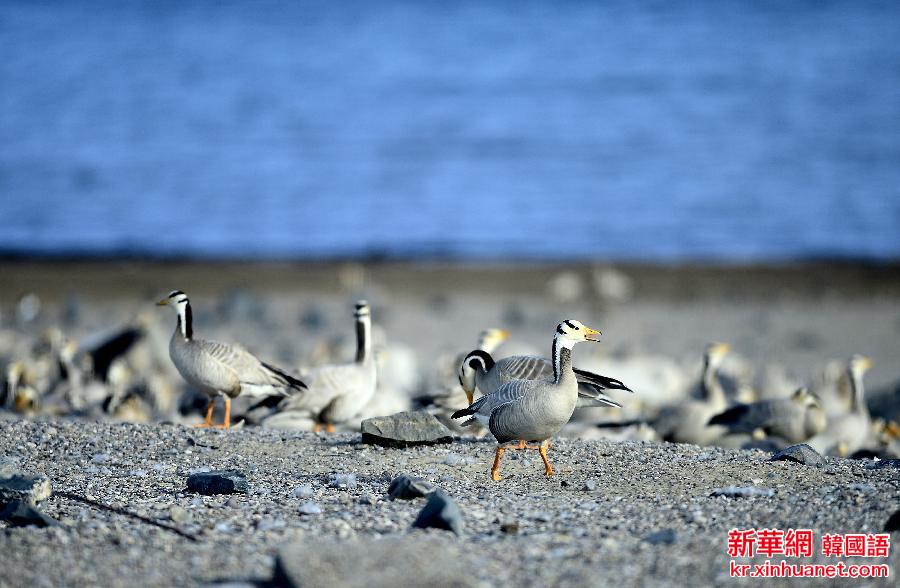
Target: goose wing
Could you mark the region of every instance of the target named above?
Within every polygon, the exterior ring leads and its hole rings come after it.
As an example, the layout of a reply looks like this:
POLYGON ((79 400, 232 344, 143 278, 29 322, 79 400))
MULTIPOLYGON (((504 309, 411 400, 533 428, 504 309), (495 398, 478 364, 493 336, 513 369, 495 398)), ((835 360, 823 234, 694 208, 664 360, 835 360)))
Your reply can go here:
POLYGON ((239 345, 231 345, 215 341, 200 340, 196 343, 206 359, 221 369, 231 372, 241 385, 241 392, 250 395, 275 395, 286 396, 307 388, 305 383, 276 367, 261 361, 248 351, 239 345))

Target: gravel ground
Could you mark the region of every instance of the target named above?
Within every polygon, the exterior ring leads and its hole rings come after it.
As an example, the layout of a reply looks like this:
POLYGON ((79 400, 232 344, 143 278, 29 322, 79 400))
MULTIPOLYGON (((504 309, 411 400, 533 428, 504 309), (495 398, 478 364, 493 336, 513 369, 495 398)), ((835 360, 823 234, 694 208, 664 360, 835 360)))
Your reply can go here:
MULTIPOLYGON (((448 445, 394 449, 359 444, 359 434, 321 435, 260 430, 198 430, 172 425, 97 424, 64 420, 22 420, 0 415, 0 456, 16 461, 22 472, 47 475, 55 492, 40 508, 62 523, 58 528, 0 528, 0 586, 85 586, 251 584, 271 581, 281 548, 294 579, 309 585, 366 585, 601 585, 614 582, 626 585, 728 584, 727 531, 732 528, 811 528, 817 533, 877 533, 900 504, 900 474, 896 467, 873 468, 871 463, 830 458, 824 468, 767 460, 769 454, 685 445, 559 439, 550 452, 559 474, 545 479, 537 452, 507 452, 501 483, 490 482, 488 472, 494 444, 465 438, 448 445), (409 529, 426 500, 387 500, 389 480, 399 472, 426 478, 456 500, 464 516, 465 532, 460 538, 447 531, 409 529), (247 494, 203 496, 186 491, 186 477, 204 469, 237 469, 245 474, 250 486, 247 494), (711 497, 714 490, 733 485, 775 490, 771 496, 711 497)), ((899 563, 896 548, 889 558, 851 563, 890 563, 892 577, 899 563)), ((888 585, 890 581, 864 580, 857 585, 888 585)), ((794 563, 826 562, 822 556, 794 563)))

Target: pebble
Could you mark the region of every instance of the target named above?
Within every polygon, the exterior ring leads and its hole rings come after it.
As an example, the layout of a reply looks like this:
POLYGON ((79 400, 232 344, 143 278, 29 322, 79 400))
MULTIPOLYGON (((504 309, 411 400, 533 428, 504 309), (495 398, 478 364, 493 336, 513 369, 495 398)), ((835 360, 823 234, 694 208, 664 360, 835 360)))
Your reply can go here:
POLYGON ((321 514, 322 509, 316 502, 308 501, 301 504, 298 509, 299 513, 303 515, 314 515, 321 514))
POLYGON ((95 464, 102 464, 106 463, 109 459, 109 455, 105 453, 97 453, 92 456, 91 462, 95 464))
POLYGON ((388 494, 391 500, 400 499, 407 500, 426 496, 435 490, 435 487, 424 479, 410 476, 406 474, 400 474, 389 483, 388 494))
POLYGON ((771 456, 770 461, 780 461, 784 460, 791 461, 817 467, 822 467, 826 465, 825 459, 810 446, 807 444, 796 444, 776 452, 771 456))
POLYGON ((586 491, 593 491, 597 488, 597 484, 596 480, 592 478, 589 478, 585 480, 583 489, 586 491))
POLYGON ((355 474, 349 473, 334 473, 329 478, 329 484, 332 488, 347 489, 355 488, 357 484, 357 479, 355 474))
POLYGON ((448 495, 441 490, 435 490, 428 495, 428 499, 425 505, 418 515, 413 524, 413 528, 437 528, 451 531, 458 535, 463 534, 464 524, 462 514, 456 502, 448 495))
POLYGON ((643 541, 652 545, 667 545, 675 543, 677 538, 676 530, 669 528, 661 530, 651 533, 644 537, 643 541))
POLYGON ((291 498, 308 498, 313 496, 314 492, 313 487, 309 484, 299 486, 295 487, 291 494, 291 498))
POLYGON ((453 466, 461 465, 466 463, 466 458, 459 454, 454 452, 450 452, 445 458, 443 463, 448 465, 453 466))
POLYGON ((736 498, 743 497, 754 497, 758 496, 763 497, 769 497, 774 496, 775 490, 771 488, 761 488, 752 486, 746 487, 728 486, 730 487, 719 488, 712 491, 711 496, 715 497, 720 496, 732 497, 736 498))
POLYGON ((169 519, 173 522, 177 524, 182 524, 188 521, 189 517, 189 513, 183 508, 177 505, 174 505, 169 508, 169 519))
POLYGON ((246 479, 243 474, 235 470, 223 470, 219 471, 214 471, 195 473, 190 475, 187 480, 187 490, 205 495, 240 493, 246 493, 248 489, 248 484, 246 479))

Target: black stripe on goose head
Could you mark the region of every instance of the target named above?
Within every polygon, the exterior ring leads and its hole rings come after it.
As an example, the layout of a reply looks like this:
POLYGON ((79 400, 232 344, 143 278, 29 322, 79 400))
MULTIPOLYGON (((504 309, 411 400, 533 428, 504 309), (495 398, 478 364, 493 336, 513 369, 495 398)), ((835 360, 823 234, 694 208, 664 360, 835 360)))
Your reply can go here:
POLYGON ((492 357, 488 352, 481 350, 472 350, 465 358, 463 362, 473 369, 477 370, 480 366, 484 371, 488 371, 493 368, 495 362, 492 357))

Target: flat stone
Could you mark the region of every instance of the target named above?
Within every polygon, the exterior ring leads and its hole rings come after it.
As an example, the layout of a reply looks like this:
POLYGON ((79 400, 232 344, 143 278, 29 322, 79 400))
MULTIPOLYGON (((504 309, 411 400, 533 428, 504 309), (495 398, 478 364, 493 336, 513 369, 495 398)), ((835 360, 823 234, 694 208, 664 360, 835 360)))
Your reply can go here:
POLYGON ((451 443, 453 439, 452 432, 431 414, 425 411, 406 411, 387 416, 375 417, 361 421, 362 443, 380 445, 390 447, 405 447, 413 445, 429 445, 441 443, 451 443))
POLYGON ((21 474, 14 474, 10 477, 0 478, 0 505, 16 501, 21 501, 33 506, 42 501, 50 497, 52 491, 49 480, 43 476, 29 476, 21 474))
POLYGON ((296 588, 312 586, 340 586, 344 588, 370 588, 374 586, 422 586, 467 588, 479 583, 465 573, 455 573, 460 567, 460 562, 465 561, 464 544, 453 538, 444 537, 426 536, 409 536, 389 537, 376 541, 359 539, 346 541, 325 541, 318 537, 284 546, 280 549, 275 562, 272 585, 287 588, 296 588))
POLYGON ((458 506, 453 499, 441 490, 435 490, 428 495, 428 500, 412 525, 415 528, 437 528, 451 531, 458 535, 463 533, 464 524, 462 514, 458 506))
POLYGON ((775 490, 771 488, 761 488, 752 486, 746 487, 728 486, 730 487, 719 488, 712 491, 711 496, 716 497, 721 496, 737 498, 748 497, 769 497, 774 496, 775 490))
POLYGON ((244 493, 248 492, 248 484, 245 476, 240 472, 236 470, 218 470, 220 471, 199 472, 190 475, 187 480, 187 487, 189 491, 205 495, 244 493))
POLYGON ((399 499, 408 500, 426 496, 435 490, 435 486, 421 478, 410 476, 406 474, 400 474, 391 481, 388 490, 388 494, 391 500, 399 499))
POLYGON ((58 521, 46 515, 33 506, 22 501, 15 500, 8 503, 0 512, 0 520, 4 521, 14 527, 34 526, 41 527, 59 526, 58 521))
POLYGON ((770 461, 780 461, 782 460, 791 461, 817 467, 824 467, 826 463, 825 459, 810 446, 807 444, 796 444, 776 452, 771 456, 770 461))

